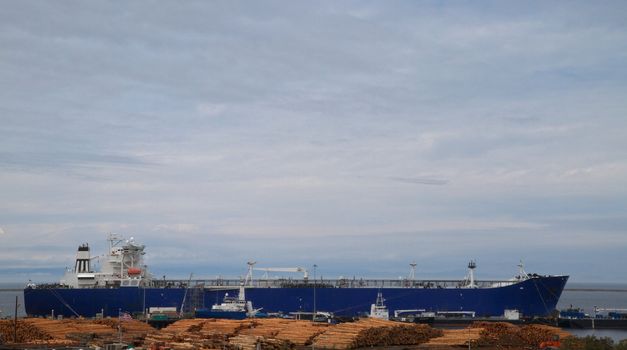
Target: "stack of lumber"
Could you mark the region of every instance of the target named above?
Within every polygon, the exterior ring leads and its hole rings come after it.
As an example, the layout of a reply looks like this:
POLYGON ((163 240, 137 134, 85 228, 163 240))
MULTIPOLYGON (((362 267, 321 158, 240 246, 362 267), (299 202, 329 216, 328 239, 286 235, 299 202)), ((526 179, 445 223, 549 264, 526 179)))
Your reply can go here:
POLYGON ((244 350, 255 350, 257 347, 257 343, 263 338, 258 336, 250 335, 237 335, 229 339, 229 344, 233 346, 234 348, 244 350))
POLYGON ((144 347, 149 347, 155 344, 159 344, 163 343, 174 349, 180 349, 186 347, 186 345, 196 340, 194 339, 190 339, 190 335, 193 330, 197 331, 201 329, 204 322, 202 319, 184 319, 171 324, 161 330, 161 332, 148 334, 144 340, 144 347))
POLYGON ((201 340, 202 343, 205 347, 222 348, 226 346, 230 343, 229 337, 232 337, 238 334, 241 330, 248 329, 254 326, 254 321, 250 320, 237 320, 215 319, 208 319, 202 324, 202 328, 198 331, 197 335, 201 340))
POLYGON ((274 318, 272 319, 259 319, 254 321, 251 327, 242 330, 238 333, 240 334, 258 336, 269 338, 274 338, 278 333, 289 325, 294 324, 294 321, 287 320, 283 319, 274 318))
MULTIPOLYGON (((85 343, 96 338, 104 339, 113 337, 117 331, 117 320, 98 320, 68 319, 60 320, 37 318, 26 318, 18 322, 18 337, 17 342, 22 343, 37 344, 60 345, 71 345, 79 343, 85 343)), ((138 321, 127 321, 122 323, 123 331, 126 339, 136 340, 140 334, 145 334, 155 329, 138 321)), ((0 322, 0 331, 5 340, 13 340, 13 321, 0 322)))
POLYGON ((14 329, 15 325, 14 321, 10 320, 0 320, 0 337, 4 342, 11 343, 45 343, 52 340, 51 336, 37 327, 29 323, 22 321, 17 321, 17 339, 15 339, 14 329))
POLYGON ((117 331, 118 324, 120 325, 123 333, 128 333, 138 335, 150 333, 156 331, 153 327, 146 323, 135 319, 131 320, 124 320, 120 322, 118 319, 109 318, 105 319, 101 319, 90 321, 95 324, 105 325, 117 331))
POLYGON ((153 345, 160 344, 167 344, 176 343, 184 341, 184 338, 170 333, 152 333, 147 335, 144 339, 144 347, 149 348, 153 345))
POLYGON ((440 337, 431 338, 426 344, 428 346, 467 346, 469 343, 474 344, 479 340, 481 336, 482 328, 467 328, 463 329, 457 329, 443 330, 443 335, 440 337))
POLYGON ((256 319, 251 326, 252 327, 240 329, 238 334, 245 335, 250 335, 264 338, 265 339, 275 339, 279 341, 287 341, 296 345, 310 345, 314 337, 324 332, 327 328, 329 324, 319 323, 313 323, 310 321, 298 320, 272 319, 256 319))
POLYGON ((476 322, 470 326, 474 328, 481 328, 480 338, 475 343, 480 346, 517 347, 538 347, 541 342, 552 340, 556 334, 563 338, 571 335, 555 327, 536 325, 516 326, 509 323, 499 322, 492 323, 484 322, 476 322))
POLYGON ((569 337, 573 336, 572 335, 572 334, 558 327, 554 327, 546 325, 531 325, 532 328, 540 331, 547 330, 551 332, 553 334, 558 335, 561 339, 569 337))
POLYGON ((254 327, 256 322, 252 320, 239 320, 217 319, 207 319, 202 325, 200 332, 203 336, 222 335, 231 336, 237 334, 241 330, 254 327))
POLYGON ((287 321, 284 327, 276 334, 275 338, 281 340, 288 340, 298 346, 308 345, 312 344, 314 338, 328 330, 330 325, 323 323, 313 323, 309 321, 287 321))
POLYGON ((314 346, 321 348, 350 349, 362 347, 381 346, 408 345, 416 345, 427 342, 430 338, 441 336, 442 332, 425 325, 411 324, 406 324, 397 322, 374 319, 364 319, 357 322, 351 323, 345 323, 332 327, 314 339, 314 346))
POLYGON ((97 324, 89 320, 71 320, 67 319, 61 320, 34 318, 28 318, 23 321, 26 322, 40 329, 55 339, 66 339, 68 334, 89 334, 100 335, 111 334, 115 332, 115 330, 109 326, 101 324, 97 324))
POLYGON ((118 333, 118 324, 122 329, 122 341, 131 344, 140 344, 147 333, 154 331, 152 327, 136 320, 131 320, 119 322, 115 319, 90 320, 78 319, 71 320, 67 319, 63 320, 38 319, 34 318, 25 320, 41 329, 52 337, 56 344, 70 345, 85 345, 89 343, 100 346, 110 342, 116 342, 120 340, 118 333))
POLYGON ((288 349, 292 347, 292 344, 288 341, 284 341, 271 338, 265 338, 260 336, 248 335, 240 334, 229 339, 229 348, 233 349, 246 350, 254 350, 258 348, 266 350, 271 350, 288 349))
POLYGON ((144 347, 148 347, 154 344, 162 343, 175 350, 183 350, 205 348, 223 348, 229 345, 229 337, 235 336, 242 330, 250 329, 255 326, 255 321, 249 320, 202 319, 188 319, 178 321, 163 329, 161 333, 148 334, 144 340, 144 347))
POLYGON ((171 333, 180 333, 184 332, 191 331, 193 327, 198 329, 202 328, 202 324, 207 320, 201 319, 184 319, 175 322, 167 326, 166 328, 162 329, 162 332, 171 333))
POLYGON ((136 346, 141 344, 144 342, 144 338, 149 334, 156 332, 156 329, 145 323, 137 320, 126 320, 120 321, 116 319, 102 319, 90 321, 96 324, 106 325, 116 332, 107 336, 98 336, 89 343, 102 347, 107 343, 117 342, 120 341, 120 337, 118 331, 118 327, 121 327, 121 341, 128 344, 132 344, 136 346))
MULTIPOLYGON (((361 331, 365 330, 357 340, 352 338, 348 343, 352 347, 364 344, 419 344, 425 336, 421 326, 401 324, 394 322, 368 320, 352 324, 336 326, 325 324, 318 324, 307 321, 276 319, 238 320, 199 319, 195 320, 181 320, 164 329, 161 333, 147 334, 143 345, 147 348, 154 344, 162 344, 175 350, 207 349, 211 348, 254 349, 258 345, 265 349, 272 349, 289 348, 295 346, 311 345, 315 338, 339 327, 345 330, 358 324, 358 331, 353 333, 357 334, 361 331), (383 342, 376 340, 382 334, 388 340, 383 342), (411 336, 411 340, 403 339, 411 336)), ((338 334, 344 331, 329 334, 327 341, 321 341, 322 345, 326 344, 330 347, 338 347, 338 334)))

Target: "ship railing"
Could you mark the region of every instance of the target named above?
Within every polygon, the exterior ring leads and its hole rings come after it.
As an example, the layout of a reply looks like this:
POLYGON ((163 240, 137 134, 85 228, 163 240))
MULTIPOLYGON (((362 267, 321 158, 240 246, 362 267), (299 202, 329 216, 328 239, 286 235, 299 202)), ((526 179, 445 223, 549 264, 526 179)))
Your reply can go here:
MULTIPOLYGON (((248 287, 266 288, 291 287, 295 288, 300 287, 313 288, 314 286, 318 288, 413 288, 436 289, 467 288, 467 282, 462 280, 419 280, 397 279, 316 279, 315 284, 312 279, 277 278, 279 279, 256 279, 246 285, 248 287)), ((154 287, 169 288, 188 288, 231 289, 240 287, 244 282, 239 279, 201 279, 197 280, 153 280, 154 287)), ((517 281, 505 280, 485 280, 474 282, 478 288, 493 288, 507 286, 517 283, 517 281)))

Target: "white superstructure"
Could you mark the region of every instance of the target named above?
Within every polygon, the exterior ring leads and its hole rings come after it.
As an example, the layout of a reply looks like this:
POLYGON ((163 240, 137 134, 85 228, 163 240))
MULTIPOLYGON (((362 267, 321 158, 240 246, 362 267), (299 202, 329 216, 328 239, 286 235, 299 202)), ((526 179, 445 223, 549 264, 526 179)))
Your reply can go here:
POLYGON ((471 260, 468 265, 468 274, 465 280, 466 284, 465 282, 464 288, 478 288, 478 286, 475 282, 474 271, 476 268, 476 262, 473 260, 471 260))
POLYGON ((144 249, 146 247, 135 242, 133 238, 125 239, 121 236, 117 234, 111 233, 108 238, 109 248, 107 254, 101 257, 91 257, 88 244, 82 244, 78 249, 74 268, 66 270, 65 274, 60 283, 69 287, 76 288, 115 287, 136 287, 146 285, 150 282, 151 278, 146 266, 143 261, 144 249), (98 258, 101 268, 99 272, 93 271, 91 261, 98 258))
POLYGON ((220 304, 214 304, 211 309, 212 312, 245 312, 247 317, 253 317, 263 308, 254 309, 251 301, 246 301, 245 294, 245 287, 243 283, 240 285, 238 297, 232 297, 226 292, 223 302, 220 304))
POLYGON ((385 299, 383 297, 381 292, 378 292, 376 302, 375 304, 371 304, 371 310, 369 316, 371 318, 376 318, 380 319, 389 320, 389 312, 387 308, 384 304, 385 299))

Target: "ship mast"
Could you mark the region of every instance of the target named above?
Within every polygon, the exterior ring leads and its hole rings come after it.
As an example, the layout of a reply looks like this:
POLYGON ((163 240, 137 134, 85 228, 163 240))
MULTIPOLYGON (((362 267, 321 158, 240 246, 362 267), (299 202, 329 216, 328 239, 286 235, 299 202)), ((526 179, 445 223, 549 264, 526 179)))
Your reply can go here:
POLYGON ((416 268, 417 265, 415 261, 411 261, 413 262, 408 265, 410 265, 410 269, 409 280, 413 282, 415 280, 415 276, 416 268))
POLYGON ((472 260, 468 263, 469 283, 468 288, 475 288, 479 287, 475 284, 474 274, 474 270, 476 269, 476 262, 473 260, 472 260))
POLYGON ((518 266, 519 268, 519 279, 525 280, 530 278, 524 269, 524 264, 522 258, 519 262, 518 266))
POLYGON ((255 261, 249 261, 247 262, 248 268, 248 270, 244 283, 246 285, 252 286, 253 284, 253 273, 254 267, 257 262, 255 261))

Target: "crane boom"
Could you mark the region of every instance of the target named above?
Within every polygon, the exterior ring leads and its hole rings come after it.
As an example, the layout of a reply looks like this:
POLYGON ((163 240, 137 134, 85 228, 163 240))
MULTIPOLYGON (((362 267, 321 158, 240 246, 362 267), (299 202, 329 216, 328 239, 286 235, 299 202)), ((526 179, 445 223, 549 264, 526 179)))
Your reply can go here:
POLYGON ((261 267, 259 268, 253 268, 253 270, 263 271, 267 272, 265 274, 266 278, 268 278, 268 273, 271 272, 284 272, 299 273, 303 273, 303 276, 306 280, 308 277, 308 273, 307 269, 300 267, 261 267))

